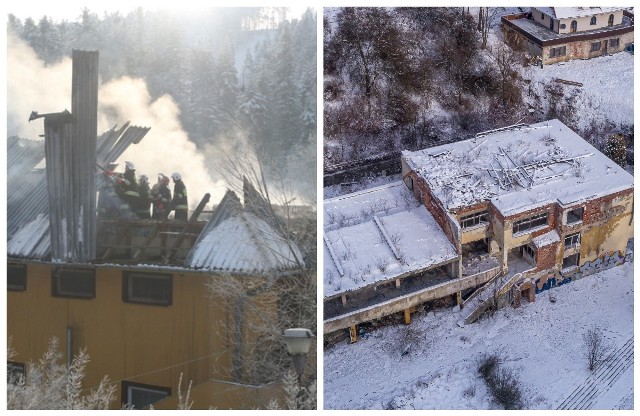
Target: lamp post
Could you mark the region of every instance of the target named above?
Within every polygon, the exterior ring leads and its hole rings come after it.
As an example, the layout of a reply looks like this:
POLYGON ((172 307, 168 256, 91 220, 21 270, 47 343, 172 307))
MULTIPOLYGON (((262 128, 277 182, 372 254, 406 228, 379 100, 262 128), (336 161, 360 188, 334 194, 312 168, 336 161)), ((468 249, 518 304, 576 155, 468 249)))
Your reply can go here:
POLYGON ((298 382, 301 384, 304 367, 310 348, 313 335, 311 330, 303 328, 291 328, 284 331, 283 339, 287 347, 288 352, 292 358, 293 363, 298 376, 298 382))

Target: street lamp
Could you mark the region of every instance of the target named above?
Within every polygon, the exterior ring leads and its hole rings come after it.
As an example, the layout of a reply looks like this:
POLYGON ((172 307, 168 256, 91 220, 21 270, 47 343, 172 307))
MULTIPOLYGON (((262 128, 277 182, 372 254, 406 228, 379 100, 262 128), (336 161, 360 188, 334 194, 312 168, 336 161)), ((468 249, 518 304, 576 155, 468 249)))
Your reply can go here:
POLYGON ((313 335, 311 330, 303 328, 291 328, 284 331, 283 339, 287 347, 287 349, 292 358, 293 363, 298 376, 298 382, 301 384, 304 367, 310 348, 313 335))

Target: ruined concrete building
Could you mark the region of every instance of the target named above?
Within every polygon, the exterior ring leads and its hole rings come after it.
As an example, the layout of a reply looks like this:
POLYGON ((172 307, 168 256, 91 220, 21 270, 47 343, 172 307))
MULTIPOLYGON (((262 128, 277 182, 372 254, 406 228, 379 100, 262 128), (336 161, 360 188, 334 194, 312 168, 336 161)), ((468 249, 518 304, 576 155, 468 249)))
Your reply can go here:
POLYGON ((108 219, 97 216, 98 180, 105 175, 101 168, 115 163, 125 150, 143 139, 150 128, 125 125, 97 136, 98 52, 73 51, 72 112, 39 115, 33 112, 32 123, 44 117, 44 141, 9 138, 8 151, 7 333, 17 354, 9 364, 10 371, 24 371, 27 362, 38 360, 47 349, 50 338, 57 337, 67 362, 84 347, 91 357, 84 386, 96 386, 105 374, 118 385, 116 409, 127 403, 141 409, 153 403, 156 408, 176 409, 176 390, 182 373, 185 385, 192 381, 193 408, 261 408, 281 392, 278 385, 248 385, 244 360, 256 352, 244 347, 261 334, 245 330, 255 320, 278 318, 278 298, 270 291, 283 275, 297 272, 302 254, 260 216, 253 205, 260 202, 247 182, 244 191, 255 196, 244 204, 230 190, 206 221, 199 218, 208 200, 208 193, 187 222, 133 219, 129 216, 108 219), (209 294, 205 285, 213 278, 234 279, 256 288, 240 308, 226 293, 209 294), (224 324, 238 330, 232 335, 221 330, 224 324), (260 312, 259 317, 246 306, 255 304, 260 312))
POLYGON ((369 322, 397 313, 403 313, 408 324, 412 312, 427 305, 458 303, 461 307, 461 322, 471 323, 488 307, 510 304, 518 307, 523 299, 534 302, 536 293, 567 283, 604 268, 620 264, 632 255, 626 248, 633 234, 633 176, 617 165, 557 119, 531 125, 518 125, 479 134, 472 139, 417 151, 402 152, 402 181, 325 201, 324 250, 324 333, 331 334, 350 329, 353 340, 357 336, 357 324, 369 322))

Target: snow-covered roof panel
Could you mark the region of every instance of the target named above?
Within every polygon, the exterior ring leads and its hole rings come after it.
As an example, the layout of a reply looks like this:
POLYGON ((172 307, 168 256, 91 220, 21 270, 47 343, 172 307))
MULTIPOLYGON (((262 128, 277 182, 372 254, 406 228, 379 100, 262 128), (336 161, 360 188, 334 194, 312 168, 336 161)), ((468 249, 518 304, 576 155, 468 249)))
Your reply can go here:
POLYGON ((555 229, 543 234, 536 237, 532 240, 536 248, 540 248, 560 241, 560 237, 555 229))
POLYGON ((49 219, 48 215, 39 214, 35 219, 19 229, 9 240, 7 244, 7 252, 9 256, 23 258, 36 258, 41 259, 49 255, 50 251, 50 240, 49 219))
POLYGON ((531 125, 522 125, 478 135, 476 138, 412 152, 406 151, 402 153, 409 166, 428 183, 433 193, 447 209, 453 210, 485 201, 491 201, 504 216, 513 215, 533 208, 560 201, 579 201, 633 188, 633 176, 617 165, 558 120, 551 120, 531 125))
POLYGON ((354 220, 350 222, 342 221, 332 221, 325 216, 324 273, 324 296, 328 297, 355 290, 393 279, 405 274, 423 270, 458 258, 455 249, 448 240, 435 220, 423 206, 419 206, 411 193, 400 180, 399 181, 388 185, 331 199, 325 201, 325 212, 329 209, 342 213, 354 220), (400 202, 392 209, 369 215, 361 215, 356 219, 354 214, 358 214, 367 201, 391 201, 395 199, 400 202))
POLYGON ((296 267, 303 257, 299 248, 279 235, 269 224, 249 212, 237 212, 211 227, 206 227, 202 232, 197 242, 193 247, 185 263, 190 268, 243 274, 252 273, 264 273, 292 269, 296 267))

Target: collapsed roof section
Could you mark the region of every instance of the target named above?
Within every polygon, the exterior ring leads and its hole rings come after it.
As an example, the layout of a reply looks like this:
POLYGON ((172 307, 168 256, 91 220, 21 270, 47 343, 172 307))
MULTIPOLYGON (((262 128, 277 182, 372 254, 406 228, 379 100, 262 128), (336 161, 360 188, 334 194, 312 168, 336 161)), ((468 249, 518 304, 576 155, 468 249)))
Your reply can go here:
POLYGON ((432 192, 448 210, 452 211, 489 200, 503 215, 508 216, 551 203, 557 202, 564 206, 602 195, 633 188, 633 176, 612 161, 557 119, 530 125, 519 125, 477 135, 476 138, 412 152, 404 151, 402 155, 410 170, 414 171, 427 182, 432 192))

